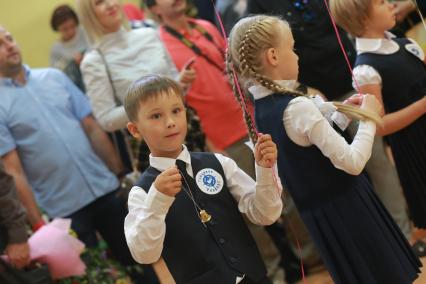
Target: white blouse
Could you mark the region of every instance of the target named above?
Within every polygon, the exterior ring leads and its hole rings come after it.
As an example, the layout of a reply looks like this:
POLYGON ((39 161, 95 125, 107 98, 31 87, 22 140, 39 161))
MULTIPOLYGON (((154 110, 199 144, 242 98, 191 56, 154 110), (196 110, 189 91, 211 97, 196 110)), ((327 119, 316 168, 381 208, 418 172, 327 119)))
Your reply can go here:
MULTIPOLYGON (((385 38, 377 38, 373 39, 369 38, 356 38, 356 46, 357 54, 359 55, 366 52, 371 53, 387 55, 393 54, 399 51, 399 46, 396 42, 391 39, 396 37, 389 32, 385 32, 385 38)), ((370 84, 381 85, 382 79, 380 75, 376 69, 371 66, 367 65, 360 65, 355 67, 353 71, 355 79, 359 86, 370 84)), ((408 39, 413 43, 406 45, 406 49, 413 54, 423 61, 425 57, 424 51, 422 49, 413 39, 408 39)), ((353 82, 353 87, 356 88, 355 82, 353 82)))
MULTIPOLYGON (((348 144, 344 138, 334 130, 331 124, 320 111, 320 107, 315 104, 314 101, 307 97, 300 96, 291 101, 283 113, 283 124, 289 138, 298 145, 306 147, 313 145, 317 146, 324 155, 329 158, 332 163, 335 167, 353 175, 360 174, 371 155, 376 128, 375 122, 367 121, 360 121, 358 131, 352 143, 348 144)), ((273 94, 270 90, 262 86, 251 86, 249 90, 253 95, 255 100, 273 94)))
POLYGON ((101 125, 106 131, 114 131, 126 127, 128 119, 123 106, 122 106, 128 88, 134 81, 145 75, 154 74, 161 74, 166 75, 174 79, 178 78, 178 72, 174 64, 171 60, 156 31, 150 28, 142 28, 134 30, 127 31, 123 29, 117 32, 105 35, 98 44, 96 44, 92 50, 86 54, 81 65, 81 69, 87 92, 90 99, 94 115, 101 125), (109 68, 117 98, 114 97, 114 92, 107 75, 106 67, 98 50, 100 50, 104 56, 109 68))

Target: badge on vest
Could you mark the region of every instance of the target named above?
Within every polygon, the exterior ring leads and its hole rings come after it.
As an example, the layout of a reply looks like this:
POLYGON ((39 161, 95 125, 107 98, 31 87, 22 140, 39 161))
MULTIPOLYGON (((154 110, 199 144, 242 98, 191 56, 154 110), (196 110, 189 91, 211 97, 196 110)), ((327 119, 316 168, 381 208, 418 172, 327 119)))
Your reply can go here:
POLYGON ((197 185, 200 189, 203 192, 210 195, 218 194, 222 189, 224 184, 222 176, 219 173, 212 169, 208 168, 204 169, 203 169, 198 172, 195 178, 197 185))
POLYGON ((410 44, 405 45, 406 50, 417 57, 421 60, 423 60, 424 56, 424 52, 423 51, 417 44, 412 43, 410 44))

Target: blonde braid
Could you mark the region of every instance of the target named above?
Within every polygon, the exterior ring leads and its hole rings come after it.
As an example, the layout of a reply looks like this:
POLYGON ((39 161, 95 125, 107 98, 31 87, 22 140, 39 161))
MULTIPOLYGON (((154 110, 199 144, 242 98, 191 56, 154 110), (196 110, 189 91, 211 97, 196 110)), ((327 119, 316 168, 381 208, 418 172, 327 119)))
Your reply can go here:
POLYGON ((227 51, 226 54, 226 71, 229 76, 229 81, 232 87, 234 95, 236 99, 240 105, 243 112, 243 116, 245 121, 246 126, 248 130, 249 136, 254 145, 256 143, 258 138, 256 129, 251 116, 247 111, 243 101, 240 95, 239 96, 239 91, 236 85, 236 84, 240 84, 237 76, 237 82, 235 82, 234 72, 234 68, 237 68, 233 65, 232 61, 232 57, 229 51, 227 51))

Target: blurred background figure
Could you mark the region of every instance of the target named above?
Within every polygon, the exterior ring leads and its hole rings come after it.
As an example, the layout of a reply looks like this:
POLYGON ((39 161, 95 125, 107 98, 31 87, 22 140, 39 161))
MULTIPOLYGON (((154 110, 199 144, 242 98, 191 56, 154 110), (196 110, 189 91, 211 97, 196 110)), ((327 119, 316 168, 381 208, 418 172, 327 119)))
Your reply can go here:
POLYGON ((82 60, 84 53, 88 47, 88 44, 83 30, 79 26, 79 21, 77 15, 69 5, 60 5, 53 11, 50 23, 51 23, 51 27, 54 31, 58 32, 60 37, 58 41, 54 43, 50 52, 50 66, 62 70, 81 90, 85 90, 80 71, 79 66, 82 60))

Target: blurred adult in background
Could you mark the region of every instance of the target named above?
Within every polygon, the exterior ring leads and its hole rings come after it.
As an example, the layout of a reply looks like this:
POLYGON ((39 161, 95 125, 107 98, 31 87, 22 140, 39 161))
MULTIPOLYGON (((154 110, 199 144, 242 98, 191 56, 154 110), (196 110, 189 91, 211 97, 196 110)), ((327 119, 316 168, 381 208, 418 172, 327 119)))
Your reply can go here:
MULTIPOLYGON (((247 6, 247 0, 218 0, 216 6, 221 17, 222 22, 224 26, 226 34, 228 34, 236 22, 245 14, 247 6)), ((216 25, 220 26, 218 19, 216 19, 216 25)))
POLYGON ((22 268, 30 262, 30 255, 29 246, 27 241, 26 222, 27 219, 25 210, 17 197, 16 191, 12 177, 5 172, 2 161, 0 159, 0 255, 4 251, 12 265, 18 268, 22 268))
MULTIPOLYGON (((29 222, 36 229, 44 224, 40 208, 51 218, 63 217, 72 219, 71 226, 79 238, 88 247, 98 246, 98 232, 108 245, 114 257, 124 266, 131 266, 135 264, 124 237, 124 219, 127 213, 125 201, 117 196, 119 183, 116 177, 122 170, 121 162, 108 137, 93 117, 91 108, 87 98, 61 71, 53 68, 41 68, 33 69, 23 64, 20 50, 11 33, 0 25, 0 155, 7 173, 13 176, 19 197, 26 209, 29 222)), ((141 274, 136 271, 131 274, 135 283, 142 283, 141 274)))
MULTIPOLYGON (((417 10, 416 2, 421 13, 425 16, 426 10, 426 0, 418 0, 415 2, 411 0, 395 0, 391 2, 395 5, 395 13, 397 23, 395 27, 390 31, 399 37, 405 37, 407 32, 416 25, 421 23, 421 19, 419 14, 417 10)), ((424 30, 422 25, 419 29, 424 30)))
MULTIPOLYGON (((93 112, 103 129, 109 132, 120 131, 126 128, 128 119, 123 106, 123 102, 128 88, 133 81, 145 75, 152 74, 163 74, 177 80, 185 89, 189 87, 196 76, 195 70, 189 67, 184 69, 179 73, 160 39, 156 30, 146 27, 130 30, 123 12, 122 5, 119 0, 77 0, 77 7, 79 16, 90 41, 91 50, 86 53, 81 65, 81 69, 86 87, 86 92, 93 108, 93 112)), ((193 114, 189 120, 189 130, 187 138, 188 147, 193 151, 202 150, 204 146, 204 137, 198 124, 197 118, 193 114)), ((144 143, 137 150, 134 156, 129 158, 132 164, 137 160, 138 167, 141 171, 148 166, 148 158, 149 150, 144 143)), ((115 132, 117 142, 122 138, 115 132)), ((128 138, 125 131, 121 137, 128 138)), ((122 149, 122 157, 125 158, 126 154, 122 149)))
POLYGON ((84 86, 79 68, 81 62, 84 54, 88 47, 88 44, 84 32, 79 25, 79 20, 74 10, 68 5, 60 5, 54 9, 51 18, 51 28, 55 31, 59 33, 60 39, 53 44, 50 53, 50 66, 57 68, 65 72, 70 78, 80 89, 84 91, 84 86))

